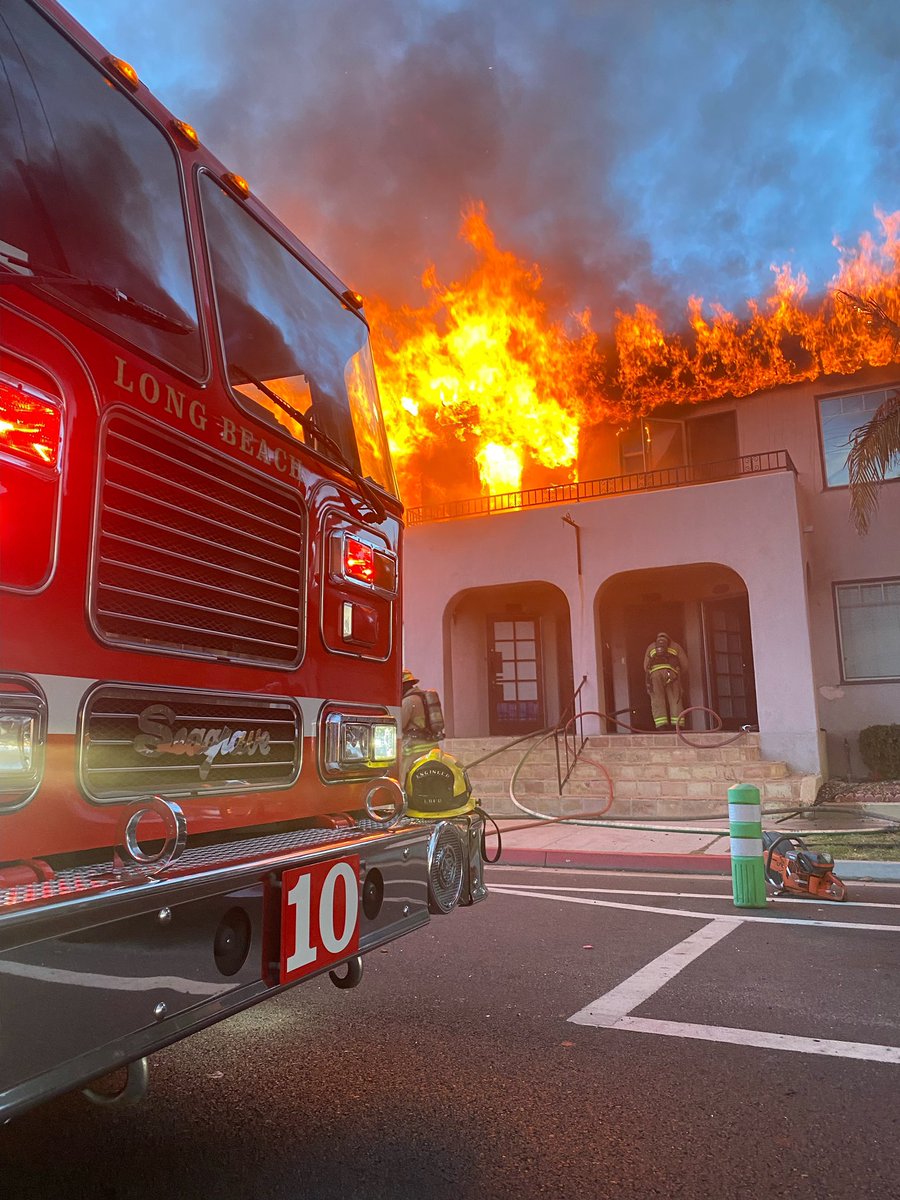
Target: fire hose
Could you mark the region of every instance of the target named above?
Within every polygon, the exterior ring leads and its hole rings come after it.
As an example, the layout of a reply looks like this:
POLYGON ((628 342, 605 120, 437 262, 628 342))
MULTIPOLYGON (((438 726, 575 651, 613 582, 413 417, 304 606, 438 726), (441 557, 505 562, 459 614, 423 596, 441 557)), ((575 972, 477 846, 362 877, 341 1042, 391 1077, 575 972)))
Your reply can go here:
MULTIPOLYGON (((693 833, 715 836, 727 836, 728 829, 699 827, 692 822, 699 820, 727 820, 727 815, 697 818, 684 813, 674 819, 687 825, 637 823, 612 817, 603 820, 614 802, 614 786, 610 773, 602 763, 583 755, 583 760, 600 770, 606 782, 609 794, 606 803, 598 811, 577 817, 546 814, 525 805, 516 795, 516 784, 523 768, 530 757, 549 740, 567 732, 576 722, 588 716, 595 716, 637 733, 648 733, 618 719, 618 714, 611 715, 593 710, 575 714, 565 722, 512 740, 465 765, 467 771, 495 756, 527 741, 531 742, 514 769, 509 783, 509 796, 513 806, 534 820, 506 828, 508 832, 554 824, 565 824, 646 832, 693 833)), ((693 706, 682 711, 676 724, 676 736, 687 745, 697 749, 717 749, 740 740, 749 731, 745 728, 714 744, 692 741, 684 735, 682 727, 687 714, 700 710, 711 715, 717 724, 711 732, 718 732, 722 727, 721 717, 714 710, 700 706, 693 706)), ((847 829, 782 830, 795 837, 810 836, 850 836, 874 832, 871 826, 847 829)), ((868 818, 881 823, 881 832, 900 830, 900 823, 874 813, 867 813, 868 818)), ((764 814, 769 817, 798 815, 798 808, 794 806, 789 808, 770 809, 764 814)), ((817 813, 843 813, 852 811, 848 806, 816 806, 817 813)))

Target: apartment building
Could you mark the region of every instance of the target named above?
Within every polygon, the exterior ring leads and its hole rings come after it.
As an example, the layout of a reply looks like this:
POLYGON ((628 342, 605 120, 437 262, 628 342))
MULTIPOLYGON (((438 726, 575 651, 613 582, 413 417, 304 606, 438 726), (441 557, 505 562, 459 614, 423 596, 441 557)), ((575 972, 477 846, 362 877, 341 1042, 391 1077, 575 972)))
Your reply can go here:
MULTIPOLYGON (((406 547, 405 663, 442 694, 450 737, 516 736, 557 723, 578 691, 578 708, 595 713, 593 732, 616 732, 612 717, 647 731, 652 728, 642 666, 645 648, 662 629, 685 648, 689 661, 686 703, 716 710, 725 729, 758 728, 763 756, 812 775, 860 773, 857 734, 866 725, 900 720, 900 464, 881 490, 880 508, 867 537, 858 536, 850 521, 845 460, 849 436, 900 383, 895 367, 827 377, 734 400, 660 409, 628 428, 598 427, 582 431, 578 484, 536 487, 518 493, 409 509, 406 547)), ((708 717, 697 711, 694 728, 704 728, 708 717)))

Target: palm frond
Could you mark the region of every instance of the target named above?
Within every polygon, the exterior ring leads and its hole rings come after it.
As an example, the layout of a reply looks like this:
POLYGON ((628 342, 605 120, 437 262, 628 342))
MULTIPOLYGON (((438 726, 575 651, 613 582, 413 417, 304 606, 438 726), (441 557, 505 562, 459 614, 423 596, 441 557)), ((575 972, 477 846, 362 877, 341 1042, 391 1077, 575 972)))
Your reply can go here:
POLYGON ((900 461, 900 393, 895 392, 876 411, 868 422, 853 431, 850 438, 851 446, 847 459, 850 489, 851 518, 859 534, 867 533, 878 504, 879 487, 896 461, 900 461))
POLYGON ((836 289, 837 293, 847 299, 856 310, 868 317, 871 325, 876 329, 883 329, 891 333, 896 341, 900 341, 900 326, 890 317, 882 306, 874 300, 861 297, 841 289, 836 289))

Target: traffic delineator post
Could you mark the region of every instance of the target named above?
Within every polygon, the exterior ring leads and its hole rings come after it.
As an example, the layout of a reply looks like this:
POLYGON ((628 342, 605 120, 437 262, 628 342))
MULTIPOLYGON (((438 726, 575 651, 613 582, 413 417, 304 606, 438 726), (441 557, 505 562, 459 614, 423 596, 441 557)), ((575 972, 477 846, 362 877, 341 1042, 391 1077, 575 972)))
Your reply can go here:
POLYGON ((729 824, 731 855, 733 902, 736 907, 766 907, 766 887, 762 837, 760 793, 756 787, 746 784, 736 784, 728 788, 729 824))

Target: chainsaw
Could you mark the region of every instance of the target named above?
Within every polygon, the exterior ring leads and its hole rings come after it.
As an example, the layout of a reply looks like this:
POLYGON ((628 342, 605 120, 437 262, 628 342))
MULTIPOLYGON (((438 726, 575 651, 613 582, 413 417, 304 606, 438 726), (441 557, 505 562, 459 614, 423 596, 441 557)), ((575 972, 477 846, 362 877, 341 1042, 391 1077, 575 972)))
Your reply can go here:
POLYGON ((763 842, 766 880, 776 889, 776 894, 789 893, 813 898, 817 897, 840 902, 846 898, 847 890, 845 885, 834 873, 833 855, 812 850, 799 838, 772 831, 763 831, 763 842))

